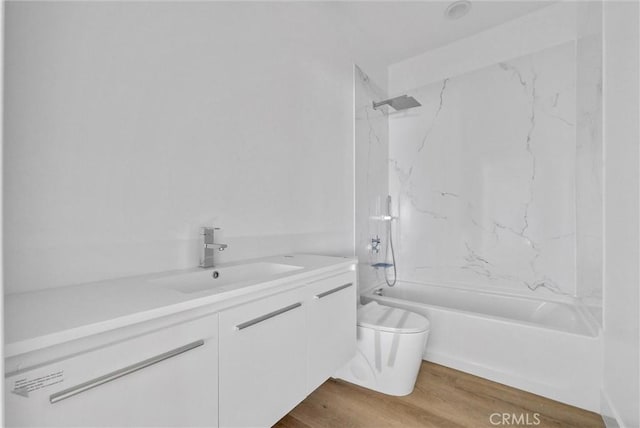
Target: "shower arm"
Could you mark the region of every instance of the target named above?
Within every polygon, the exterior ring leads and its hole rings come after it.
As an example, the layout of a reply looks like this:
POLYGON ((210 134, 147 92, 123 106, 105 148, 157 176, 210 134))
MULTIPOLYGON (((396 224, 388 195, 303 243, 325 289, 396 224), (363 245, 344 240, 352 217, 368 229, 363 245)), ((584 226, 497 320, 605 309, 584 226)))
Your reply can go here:
POLYGON ((378 102, 373 101, 373 108, 376 109, 382 106, 386 105, 390 105, 391 99, 386 99, 388 100, 385 100, 378 102))

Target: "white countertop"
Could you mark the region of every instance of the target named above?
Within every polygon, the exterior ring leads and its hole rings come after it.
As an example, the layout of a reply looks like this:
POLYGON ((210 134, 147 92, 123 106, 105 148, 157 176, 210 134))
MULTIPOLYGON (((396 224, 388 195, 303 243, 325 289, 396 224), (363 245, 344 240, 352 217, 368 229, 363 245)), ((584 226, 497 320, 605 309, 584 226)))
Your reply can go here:
POLYGON ((294 255, 290 256, 277 256, 220 265, 208 270, 222 270, 226 267, 261 262, 295 265, 302 267, 296 270, 266 277, 262 279, 243 282, 241 286, 233 289, 212 287, 199 292, 184 293, 155 280, 192 272, 203 272, 200 268, 166 272, 63 287, 33 292, 9 294, 5 296, 5 358, 141 322, 208 305, 312 276, 350 266, 356 263, 356 259, 310 255, 294 255))

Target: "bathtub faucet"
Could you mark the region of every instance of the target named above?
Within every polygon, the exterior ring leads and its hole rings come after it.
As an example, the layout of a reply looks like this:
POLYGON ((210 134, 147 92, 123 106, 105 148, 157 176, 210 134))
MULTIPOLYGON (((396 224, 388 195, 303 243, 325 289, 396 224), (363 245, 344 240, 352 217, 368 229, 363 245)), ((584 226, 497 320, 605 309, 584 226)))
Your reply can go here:
POLYGON ((225 250, 228 247, 227 244, 215 243, 214 237, 214 233, 216 230, 220 230, 220 228, 212 227, 201 227, 201 234, 203 237, 203 242, 200 260, 200 267, 205 268, 214 267, 214 249, 221 251, 225 250))

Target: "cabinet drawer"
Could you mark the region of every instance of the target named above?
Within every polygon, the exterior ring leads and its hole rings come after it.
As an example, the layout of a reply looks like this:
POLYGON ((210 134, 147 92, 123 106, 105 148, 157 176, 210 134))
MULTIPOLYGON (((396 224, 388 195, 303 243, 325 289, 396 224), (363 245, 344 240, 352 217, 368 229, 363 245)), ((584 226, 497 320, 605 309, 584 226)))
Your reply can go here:
POLYGON ((308 302, 307 308, 308 342, 308 393, 312 391, 334 374, 337 370, 352 358, 356 351, 357 313, 357 288, 355 272, 349 272, 307 284, 308 302))
POLYGON ((23 371, 5 376, 5 412, 7 426, 217 426, 217 318, 216 314, 152 332, 85 353, 73 355, 23 371))
POLYGON ((244 427, 271 426, 276 422, 305 397, 306 365, 306 350, 305 305, 300 289, 276 295, 220 312, 220 328, 219 381, 220 425, 224 427, 244 427))

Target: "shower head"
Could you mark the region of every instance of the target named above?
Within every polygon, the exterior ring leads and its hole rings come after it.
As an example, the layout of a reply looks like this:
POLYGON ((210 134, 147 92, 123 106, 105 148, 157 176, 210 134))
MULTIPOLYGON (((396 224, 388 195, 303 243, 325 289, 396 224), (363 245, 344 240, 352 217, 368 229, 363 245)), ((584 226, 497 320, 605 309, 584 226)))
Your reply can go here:
POLYGON ((373 108, 376 109, 384 105, 389 105, 397 111, 403 110, 415 107, 421 106, 421 104, 414 98, 406 95, 402 95, 397 97, 378 102, 373 102, 373 108))

